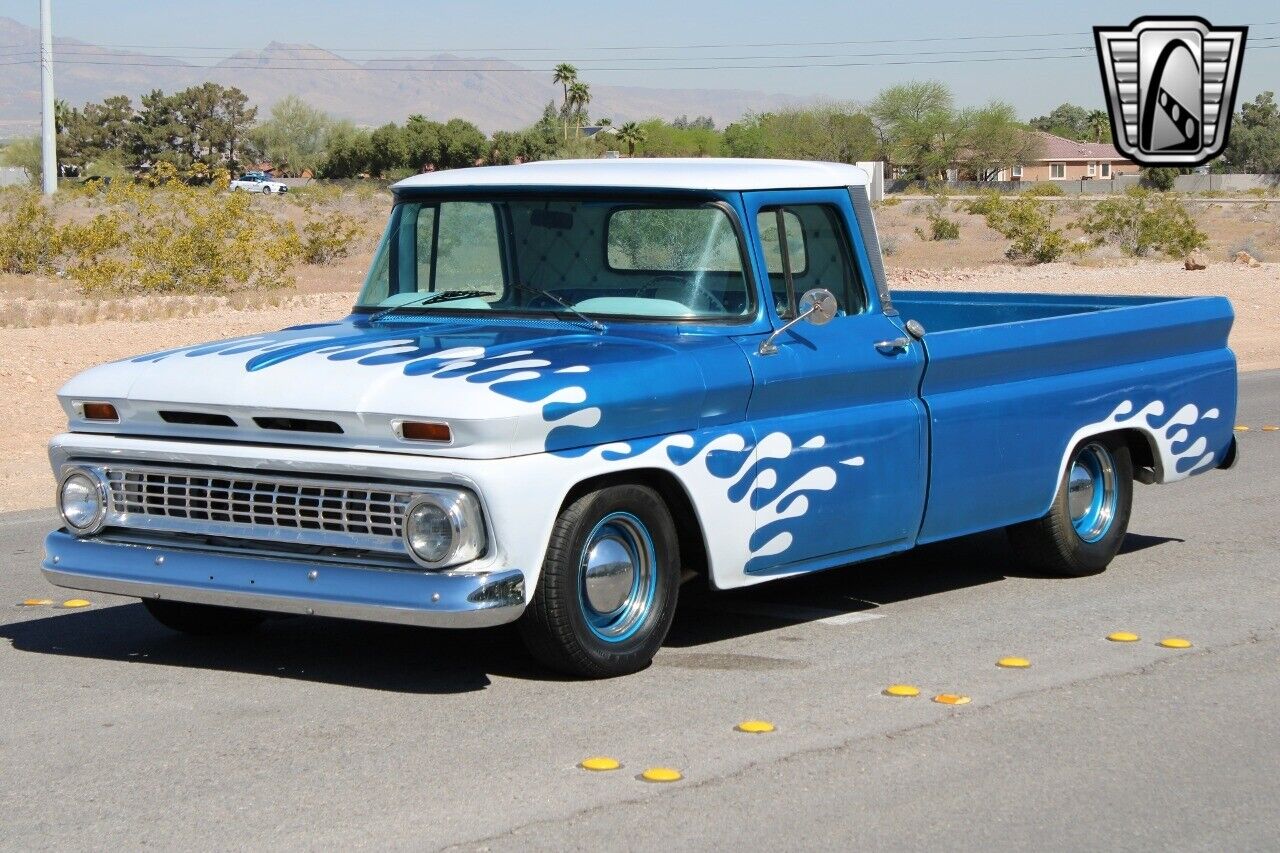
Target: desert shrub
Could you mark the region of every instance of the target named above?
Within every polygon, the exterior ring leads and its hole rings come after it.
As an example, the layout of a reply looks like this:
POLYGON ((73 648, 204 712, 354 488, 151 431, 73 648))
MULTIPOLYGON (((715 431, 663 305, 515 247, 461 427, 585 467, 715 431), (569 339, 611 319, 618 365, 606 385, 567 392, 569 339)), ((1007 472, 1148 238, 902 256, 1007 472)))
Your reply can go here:
POLYGON ((975 198, 968 201, 962 206, 967 213, 986 217, 991 211, 1000 207, 1003 202, 1003 197, 997 190, 987 190, 982 192, 975 198))
POLYGON ((880 240, 882 256, 889 257, 897 254, 899 247, 899 242, 897 237, 892 235, 885 235, 880 240))
POLYGON ((1207 245, 1207 235, 1198 229, 1183 204, 1174 197, 1140 188, 1131 188, 1122 196, 1100 201, 1075 224, 1098 245, 1109 243, 1117 245, 1126 255, 1142 257, 1154 251, 1171 256, 1180 256, 1207 245))
POLYGON ((364 229, 358 220, 348 215, 334 212, 322 217, 305 222, 302 229, 301 248, 302 258, 306 264, 324 265, 347 256, 355 243, 364 233, 364 229))
POLYGON ((1140 170, 1140 179, 1142 186, 1162 192, 1166 192, 1173 189, 1175 180, 1179 173, 1176 168, 1145 167, 1140 170))
POLYGON ((945 196, 939 195, 924 210, 930 229, 926 232, 919 228, 915 228, 915 233, 923 240, 941 241, 959 239, 959 224, 943 215, 950 208, 945 196))
POLYGON ((336 205, 343 197, 343 188, 335 183, 313 181, 301 186, 291 188, 286 198, 306 210, 314 208, 336 205))
POLYGON ((52 215, 37 192, 24 190, 6 193, 0 199, 0 272, 27 274, 49 271, 59 251, 59 235, 52 215))
POLYGON ((66 225, 60 239, 68 255, 67 274, 87 293, 137 292, 150 293, 228 293, 236 290, 279 287, 292 283, 287 269, 300 253, 300 243, 295 228, 254 207, 248 194, 222 192, 214 187, 194 188, 172 179, 160 189, 150 191, 142 187, 111 184, 104 211, 86 223, 66 225))
POLYGON ((1247 237, 1243 239, 1235 241, 1226 252, 1225 256, 1228 261, 1234 261, 1240 252, 1245 252, 1255 259, 1261 262, 1266 262, 1266 257, 1259 249, 1253 237, 1247 237))
POLYGON ((885 208, 898 206, 901 202, 901 199, 895 196, 888 196, 881 199, 877 204, 878 207, 883 207, 885 208))
POLYGON ((1035 263, 1045 263, 1055 261, 1069 248, 1069 242, 1063 230, 1052 227, 1052 209, 1032 197, 1020 196, 1010 201, 995 195, 991 198, 984 198, 982 207, 987 225, 1012 241, 1005 254, 1010 260, 1025 260, 1035 263))
POLYGON ((1035 182, 1022 193, 1025 195, 1040 197, 1056 197, 1065 196, 1066 194, 1062 187, 1050 182, 1035 182))

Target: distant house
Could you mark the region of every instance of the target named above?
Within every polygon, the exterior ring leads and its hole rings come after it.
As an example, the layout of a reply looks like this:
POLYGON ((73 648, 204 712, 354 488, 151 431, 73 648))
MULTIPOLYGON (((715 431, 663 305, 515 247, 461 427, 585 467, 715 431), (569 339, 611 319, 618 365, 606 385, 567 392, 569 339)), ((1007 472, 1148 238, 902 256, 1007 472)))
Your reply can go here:
POLYGON ((1136 174, 1140 168, 1136 163, 1126 158, 1110 143, 1079 142, 1037 130, 1035 135, 1042 140, 1042 154, 1032 163, 1002 170, 996 180, 1005 181, 1104 180, 1125 174, 1136 174))
POLYGON ((611 125, 589 125, 581 128, 583 137, 589 139, 601 134, 615 136, 618 134, 618 129, 611 125))

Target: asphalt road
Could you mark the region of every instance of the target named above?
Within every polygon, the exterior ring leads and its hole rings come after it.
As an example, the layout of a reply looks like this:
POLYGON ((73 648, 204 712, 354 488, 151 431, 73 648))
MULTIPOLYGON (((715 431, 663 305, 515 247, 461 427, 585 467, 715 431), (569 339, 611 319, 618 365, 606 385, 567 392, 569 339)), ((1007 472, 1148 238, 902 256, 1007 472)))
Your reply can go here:
POLYGON ((50 512, 0 515, 0 768, 0 848, 465 848, 817 848, 1275 850, 1280 844, 1280 547, 1276 524, 1280 435, 1259 426, 1280 421, 1280 372, 1242 378, 1240 466, 1172 486, 1139 488, 1126 550, 1102 576, 1073 580, 1039 578, 1023 573, 999 534, 981 536, 889 560, 725 596, 687 596, 668 646, 646 673, 605 683, 553 680, 531 664, 510 630, 450 633, 312 619, 281 619, 247 639, 202 641, 167 632, 131 600, 94 596, 88 609, 17 608, 28 597, 68 598, 44 582, 36 568, 50 512), (619 771, 595 774, 575 767, 582 758, 603 753, 624 763, 619 771), (684 781, 655 785, 636 778, 650 765, 679 768, 684 781), (732 728, 749 717, 772 721, 775 732, 747 736, 732 728), (880 691, 892 682, 919 685, 919 698, 888 698, 880 691), (942 691, 970 695, 971 704, 951 707, 928 701, 942 691), (1155 641, 1171 634, 1192 640, 1190 650, 1161 649, 1155 641), (1141 634, 1137 643, 1109 643, 1104 636, 1119 629, 1141 634), (1029 658, 1027 670, 996 668, 1005 654, 1029 658))

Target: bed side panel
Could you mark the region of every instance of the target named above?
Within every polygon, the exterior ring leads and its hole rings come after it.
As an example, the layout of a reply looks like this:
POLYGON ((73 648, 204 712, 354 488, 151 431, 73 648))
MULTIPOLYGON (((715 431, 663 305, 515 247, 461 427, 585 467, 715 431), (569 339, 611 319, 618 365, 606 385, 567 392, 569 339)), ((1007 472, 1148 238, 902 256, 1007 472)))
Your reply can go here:
POLYGON ((1228 301, 1220 298, 1194 298, 975 329, 964 329, 925 336, 929 360, 923 387, 932 429, 930 494, 919 542, 935 541, 1039 517, 1049 509, 1071 446, 1089 435, 1125 428, 1140 429, 1154 449, 1159 481, 1168 482, 1216 467, 1231 442, 1236 400, 1236 360, 1226 344, 1233 316, 1228 301))

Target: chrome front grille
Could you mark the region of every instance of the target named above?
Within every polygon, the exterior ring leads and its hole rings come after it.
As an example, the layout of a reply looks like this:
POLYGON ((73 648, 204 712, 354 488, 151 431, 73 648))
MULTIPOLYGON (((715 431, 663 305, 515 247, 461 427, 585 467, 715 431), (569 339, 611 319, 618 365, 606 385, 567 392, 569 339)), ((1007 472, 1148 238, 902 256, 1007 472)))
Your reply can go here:
POLYGON ((107 482, 110 497, 107 526, 259 539, 404 552, 401 536, 406 508, 416 492, 405 487, 271 476, 240 472, 105 465, 100 468, 107 482))

